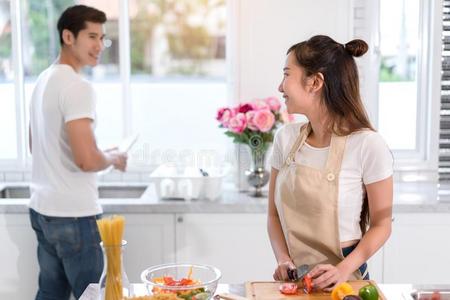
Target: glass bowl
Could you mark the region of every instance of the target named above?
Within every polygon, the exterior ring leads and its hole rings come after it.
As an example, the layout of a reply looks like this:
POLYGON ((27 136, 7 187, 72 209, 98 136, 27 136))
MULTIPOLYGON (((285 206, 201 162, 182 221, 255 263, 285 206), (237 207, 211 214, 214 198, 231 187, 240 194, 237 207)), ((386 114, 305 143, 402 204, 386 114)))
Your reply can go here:
POLYGON ((186 300, 209 300, 214 294, 221 276, 221 271, 212 266, 191 264, 163 264, 145 269, 141 274, 141 279, 146 286, 150 295, 169 294, 175 295, 179 298, 186 300))

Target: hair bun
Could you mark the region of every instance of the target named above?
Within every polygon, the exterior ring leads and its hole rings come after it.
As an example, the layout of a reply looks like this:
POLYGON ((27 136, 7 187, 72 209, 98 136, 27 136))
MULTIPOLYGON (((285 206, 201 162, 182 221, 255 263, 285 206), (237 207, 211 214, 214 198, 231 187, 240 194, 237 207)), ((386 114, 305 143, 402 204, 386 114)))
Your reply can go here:
POLYGON ((360 39, 355 39, 345 44, 345 50, 351 55, 355 57, 359 57, 366 53, 368 50, 368 44, 364 41, 360 39))

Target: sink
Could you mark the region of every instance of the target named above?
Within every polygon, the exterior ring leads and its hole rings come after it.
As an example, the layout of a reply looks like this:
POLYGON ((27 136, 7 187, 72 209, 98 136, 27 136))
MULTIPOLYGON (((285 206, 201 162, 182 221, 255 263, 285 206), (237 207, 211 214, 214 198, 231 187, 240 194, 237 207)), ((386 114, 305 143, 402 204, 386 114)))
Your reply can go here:
POLYGON ((99 198, 140 198, 147 188, 147 186, 100 186, 98 187, 99 193, 99 198))
MULTIPOLYGON (((98 186, 99 198, 140 198, 145 191, 148 186, 113 186, 98 186)), ((5 186, 0 192, 0 200, 1 198, 5 199, 30 198, 30 190, 28 186, 5 186)))
POLYGON ((15 198, 30 198, 30 192, 29 187, 23 186, 8 186, 3 188, 0 192, 0 198, 6 198, 10 199, 15 198))

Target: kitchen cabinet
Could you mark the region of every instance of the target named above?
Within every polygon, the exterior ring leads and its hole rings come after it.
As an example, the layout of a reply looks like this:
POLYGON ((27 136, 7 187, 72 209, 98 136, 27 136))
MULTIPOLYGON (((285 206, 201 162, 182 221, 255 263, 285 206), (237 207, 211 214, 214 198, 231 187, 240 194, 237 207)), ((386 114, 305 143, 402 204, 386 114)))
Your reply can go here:
POLYGON ((176 214, 176 261, 213 265, 220 269, 223 277, 220 282, 233 283, 240 283, 251 280, 273 280, 272 275, 276 267, 276 263, 269 240, 266 228, 266 214, 232 214, 228 213, 222 214, 189 214, 176 214))
MULTIPOLYGON (((176 261, 209 264, 216 266, 222 271, 223 278, 220 282, 235 283, 240 283, 251 280, 273 280, 272 275, 275 269, 276 263, 267 233, 266 226, 266 214, 189 214, 176 214, 176 261)), ((380 249, 369 261, 370 278, 379 282, 383 282, 383 249, 380 249)))
POLYGON ((130 282, 141 282, 140 275, 143 270, 151 266, 175 261, 175 231, 174 224, 175 214, 124 214, 126 222, 125 227, 124 239, 127 240, 127 245, 124 251, 124 267, 130 282))
MULTIPOLYGON (((0 299, 34 299, 38 286, 37 242, 29 220, 29 214, 0 214, 0 299)), ((124 252, 124 267, 131 282, 140 282, 140 275, 144 268, 154 265, 175 261, 175 243, 174 214, 125 214, 126 224, 124 237, 128 243, 124 252)))
POLYGON ((447 213, 411 213, 407 214, 395 214, 392 235, 384 247, 383 271, 384 279, 384 283, 406 283, 429 284, 448 284, 450 281, 450 274, 448 270, 450 266, 450 215, 447 213))
POLYGON ((28 214, 0 214, 0 299, 34 299, 37 290, 38 276, 37 249, 37 243, 34 231, 32 230, 28 214))
MULTIPOLYGON (((178 262, 198 263, 214 265, 222 271, 221 283, 240 283, 250 280, 271 280, 276 263, 267 234, 265 213, 180 213, 169 212, 165 213, 125 213, 126 223, 124 238, 129 242, 124 251, 124 266, 131 282, 140 282, 140 273, 147 267, 163 263, 178 262)), ((450 213, 405 213, 395 213, 392 234, 386 245, 369 260, 370 277, 380 283, 411 283, 430 284, 450 282, 450 275, 447 271, 450 264, 450 236, 450 213)), ((37 242, 27 213, 2 213, 0 219, 0 299, 33 299, 37 290, 38 268, 36 253, 37 242)))

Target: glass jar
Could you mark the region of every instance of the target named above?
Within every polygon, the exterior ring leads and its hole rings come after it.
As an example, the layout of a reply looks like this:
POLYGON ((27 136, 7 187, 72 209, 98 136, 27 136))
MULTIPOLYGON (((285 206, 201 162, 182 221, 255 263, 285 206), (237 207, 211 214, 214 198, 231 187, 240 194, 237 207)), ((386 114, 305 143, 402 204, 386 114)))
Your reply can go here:
POLYGON ((105 300, 121 300, 125 297, 130 297, 130 284, 123 266, 123 252, 127 242, 123 239, 121 245, 108 246, 104 246, 103 242, 100 243, 103 252, 104 264, 104 268, 99 282, 100 290, 100 299, 105 300))

